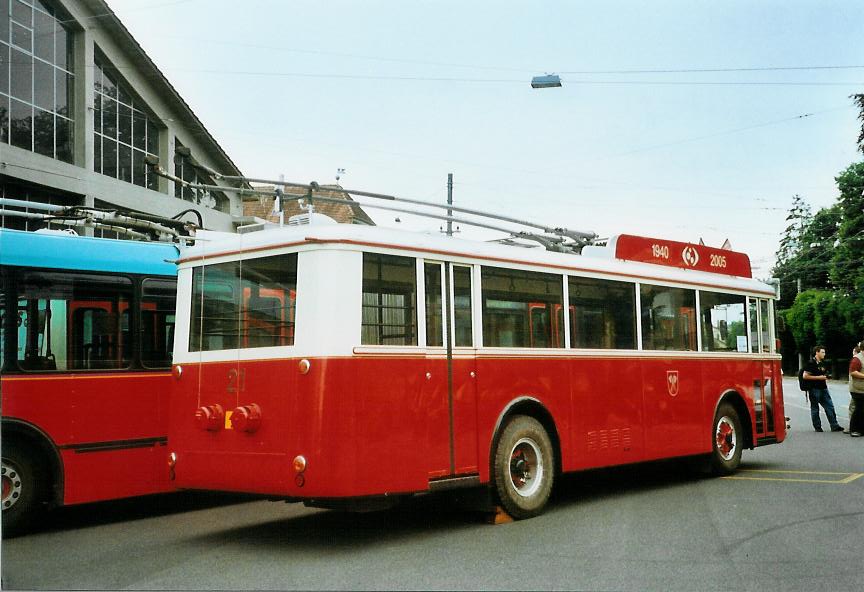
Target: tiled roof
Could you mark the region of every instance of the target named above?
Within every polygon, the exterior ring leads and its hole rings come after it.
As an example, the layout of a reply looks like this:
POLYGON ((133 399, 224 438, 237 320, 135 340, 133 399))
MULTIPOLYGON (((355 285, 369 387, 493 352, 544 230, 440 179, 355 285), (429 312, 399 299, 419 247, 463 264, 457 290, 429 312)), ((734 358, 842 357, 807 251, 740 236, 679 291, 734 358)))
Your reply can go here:
MULTIPOLYGON (((324 214, 340 223, 355 224, 375 225, 374 221, 365 212, 342 188, 337 186, 323 186, 313 194, 312 202, 316 213, 324 214), (316 196, 344 200, 344 204, 314 201, 316 196)), ((280 216, 273 212, 273 199, 265 197, 261 199, 247 198, 244 202, 244 216, 254 216, 274 222, 278 222, 280 216)), ((286 222, 291 216, 306 213, 306 209, 302 208, 298 200, 287 201, 283 201, 284 218, 286 222)), ((287 199, 293 196, 306 196, 308 191, 298 188, 285 187, 284 194, 287 199)), ((275 186, 259 185, 254 188, 266 190, 275 186)))

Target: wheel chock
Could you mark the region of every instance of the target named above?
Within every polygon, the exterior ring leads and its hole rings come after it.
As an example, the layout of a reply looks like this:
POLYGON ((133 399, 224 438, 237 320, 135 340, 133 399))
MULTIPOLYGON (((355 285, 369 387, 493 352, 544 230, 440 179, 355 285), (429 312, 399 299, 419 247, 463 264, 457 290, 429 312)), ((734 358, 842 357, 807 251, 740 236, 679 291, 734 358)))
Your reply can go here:
POLYGON ((495 511, 487 516, 487 523, 494 525, 506 524, 515 521, 501 506, 496 506, 495 511))

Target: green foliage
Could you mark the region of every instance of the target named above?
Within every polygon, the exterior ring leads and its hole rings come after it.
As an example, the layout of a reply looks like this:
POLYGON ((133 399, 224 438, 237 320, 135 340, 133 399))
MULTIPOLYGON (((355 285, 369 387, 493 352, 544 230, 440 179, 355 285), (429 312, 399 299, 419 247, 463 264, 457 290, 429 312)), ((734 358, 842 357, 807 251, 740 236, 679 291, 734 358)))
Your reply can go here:
POLYGON ((854 94, 850 96, 859 109, 859 114, 858 118, 862 121, 862 127, 857 140, 858 149, 862 152, 864 152, 864 94, 854 94))
POLYGON ((744 321, 733 321, 728 324, 727 334, 725 342, 727 348, 733 351, 737 351, 737 337, 742 336, 746 334, 746 327, 744 321))
POLYGON ((800 196, 795 196, 787 219, 789 223, 777 253, 777 264, 772 272, 780 281, 782 298, 778 306, 779 316, 785 320, 786 330, 783 345, 784 359, 793 358, 796 352, 808 352, 813 345, 822 342, 829 350, 829 356, 845 357, 850 346, 864 337, 864 162, 852 164, 835 178, 839 192, 837 203, 812 215, 800 196), (795 343, 787 342, 790 335, 795 343))
POLYGON ((839 300, 833 291, 821 290, 809 290, 801 293, 797 296, 792 307, 782 313, 800 351, 807 351, 816 344, 823 344, 831 353, 846 349, 845 343, 852 343, 846 337, 843 327, 844 323, 840 313, 839 300))
POLYGON ((864 288, 864 162, 853 164, 835 178, 840 194, 837 205, 841 215, 838 224, 836 245, 832 259, 830 272, 832 283, 845 294, 860 293, 864 288))

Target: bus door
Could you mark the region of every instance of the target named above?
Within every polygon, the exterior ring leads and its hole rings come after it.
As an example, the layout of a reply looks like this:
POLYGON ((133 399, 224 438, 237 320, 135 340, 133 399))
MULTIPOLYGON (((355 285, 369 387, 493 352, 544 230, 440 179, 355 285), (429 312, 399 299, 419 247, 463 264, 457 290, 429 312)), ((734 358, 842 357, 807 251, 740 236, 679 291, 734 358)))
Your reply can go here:
MULTIPOLYGON (((775 424, 774 393, 776 389, 774 372, 775 364, 769 360, 763 360, 757 363, 753 380, 753 398, 756 438, 761 438, 775 435, 776 431, 775 424)), ((751 353, 770 354, 773 341, 770 332, 771 323, 770 314, 770 302, 765 299, 748 298, 748 305, 750 316, 750 329, 751 353)))
POLYGON ((429 479, 477 473, 476 420, 476 371, 473 346, 471 279, 471 268, 447 263, 423 262, 426 333, 426 384, 421 398, 420 421, 425 424, 427 437, 425 457, 429 479))

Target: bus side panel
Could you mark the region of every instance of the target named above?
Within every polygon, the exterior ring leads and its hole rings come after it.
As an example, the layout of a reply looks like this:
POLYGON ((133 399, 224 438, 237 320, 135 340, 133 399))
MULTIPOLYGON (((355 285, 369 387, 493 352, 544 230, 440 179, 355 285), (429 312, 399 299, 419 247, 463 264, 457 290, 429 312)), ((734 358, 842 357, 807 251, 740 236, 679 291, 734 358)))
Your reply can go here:
MULTIPOLYGON (((755 392, 754 383, 761 379, 762 365, 760 360, 739 360, 723 359, 721 360, 702 360, 702 377, 705 406, 702 420, 704 426, 701 448, 700 452, 709 453, 712 448, 712 423, 717 405, 721 397, 732 390, 743 395, 749 417, 749 423, 753 428, 753 437, 755 442, 757 428, 755 420, 754 397, 755 392)), ((748 418, 741 418, 743 422, 748 418)))
POLYGON ((164 442, 167 432, 165 404, 170 378, 168 373, 107 373, 103 374, 41 375, 18 375, 2 378, 3 418, 17 419, 35 426, 52 437, 55 445, 61 450, 64 484, 63 504, 72 504, 166 491, 171 489, 167 474, 164 442))
POLYGON ((566 452, 572 448, 570 428, 571 420, 571 409, 568 361, 563 359, 502 357, 498 358, 486 355, 477 358, 477 434, 479 450, 479 473, 481 481, 486 482, 490 479, 489 461, 498 420, 510 404, 519 398, 530 398, 539 401, 551 415, 555 423, 563 453, 564 470, 572 470, 572 465, 566 452))
POLYGON ((578 358, 571 361, 570 368, 573 397, 572 449, 564 452, 564 470, 577 470, 637 462, 645 457, 645 449, 641 359, 602 358, 602 352, 598 352, 598 358, 578 358))
POLYGON ((166 446, 164 442, 148 446, 118 450, 94 451, 65 449, 60 452, 65 474, 63 503, 68 505, 172 491, 173 487, 168 478, 166 446))
POLYGON ((707 452, 705 445, 710 435, 710 417, 706 422, 706 397, 703 397, 702 369, 706 362, 698 359, 682 358, 649 358, 642 361, 642 369, 645 412, 645 456, 647 460, 689 455, 707 452))
MULTIPOLYGON (((354 412, 355 416, 354 439, 341 443, 341 448, 353 446, 356 462, 353 472, 353 483, 340 491, 340 495, 368 495, 387 492, 408 492, 425 490, 429 486, 426 457, 429 453, 427 410, 427 402, 421 397, 426 381, 426 358, 362 358, 333 360, 329 363, 339 369, 329 375, 336 375, 338 392, 352 392, 355 399, 354 412)), ((443 438, 439 446, 449 446, 449 438, 443 438)), ((343 413, 330 407, 330 413, 343 413)))

